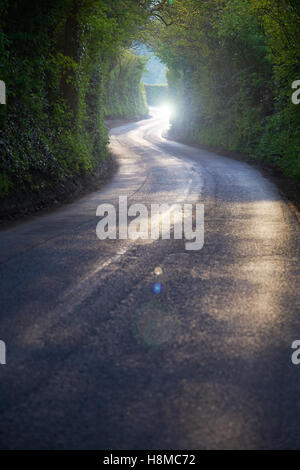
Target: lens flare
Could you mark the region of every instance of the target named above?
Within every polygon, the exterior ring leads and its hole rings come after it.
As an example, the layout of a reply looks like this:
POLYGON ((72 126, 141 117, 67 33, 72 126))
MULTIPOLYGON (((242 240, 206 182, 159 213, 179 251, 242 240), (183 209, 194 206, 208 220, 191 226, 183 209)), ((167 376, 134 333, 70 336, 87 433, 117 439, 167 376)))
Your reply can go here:
POLYGON ((162 289, 162 285, 159 283, 155 283, 154 285, 153 283, 152 289, 155 294, 157 294, 161 293, 162 289))

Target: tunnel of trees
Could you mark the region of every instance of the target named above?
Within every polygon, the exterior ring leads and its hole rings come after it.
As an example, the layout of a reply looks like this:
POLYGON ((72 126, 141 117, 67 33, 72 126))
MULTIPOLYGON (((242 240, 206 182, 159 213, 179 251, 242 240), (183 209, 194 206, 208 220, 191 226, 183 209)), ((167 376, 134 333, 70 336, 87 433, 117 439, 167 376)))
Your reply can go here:
POLYGON ((172 119, 172 129, 180 138, 201 144, 246 152, 253 157, 273 162, 300 184, 300 168, 299 145, 300 140, 299 107, 292 102, 292 83, 300 79, 299 62, 299 48, 300 4, 292 0, 14 0, 2 0, 0 4, 0 79, 6 83, 7 105, 0 105, 0 199, 6 198, 15 193, 39 192, 84 174, 94 174, 107 156, 108 133, 104 118, 126 117, 131 118, 147 115, 145 91, 141 79, 147 61, 131 48, 136 42, 146 44, 168 67, 169 98, 176 110, 172 119))

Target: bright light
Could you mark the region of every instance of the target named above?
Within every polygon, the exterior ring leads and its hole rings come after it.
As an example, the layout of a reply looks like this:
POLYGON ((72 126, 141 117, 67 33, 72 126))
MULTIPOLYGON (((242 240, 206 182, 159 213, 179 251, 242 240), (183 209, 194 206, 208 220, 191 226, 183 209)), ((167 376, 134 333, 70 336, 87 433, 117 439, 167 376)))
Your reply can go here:
POLYGON ((172 106, 168 104, 164 104, 163 106, 159 107, 158 111, 159 113, 159 115, 162 119, 169 120, 173 112, 173 110, 172 106))

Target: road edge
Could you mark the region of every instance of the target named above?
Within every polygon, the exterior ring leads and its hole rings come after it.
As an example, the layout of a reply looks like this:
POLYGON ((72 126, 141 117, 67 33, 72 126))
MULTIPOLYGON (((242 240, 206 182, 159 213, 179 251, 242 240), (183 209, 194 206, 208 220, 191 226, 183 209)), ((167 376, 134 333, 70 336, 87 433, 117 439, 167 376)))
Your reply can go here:
POLYGON ((293 178, 286 176, 279 168, 269 163, 258 161, 246 154, 241 153, 204 145, 198 144, 182 139, 175 135, 173 135, 169 132, 165 132, 164 138, 168 140, 183 144, 191 147, 209 151, 221 156, 229 158, 246 163, 258 170, 264 177, 272 182, 277 188, 282 198, 287 204, 290 209, 294 214, 300 224, 300 188, 296 183, 293 178))

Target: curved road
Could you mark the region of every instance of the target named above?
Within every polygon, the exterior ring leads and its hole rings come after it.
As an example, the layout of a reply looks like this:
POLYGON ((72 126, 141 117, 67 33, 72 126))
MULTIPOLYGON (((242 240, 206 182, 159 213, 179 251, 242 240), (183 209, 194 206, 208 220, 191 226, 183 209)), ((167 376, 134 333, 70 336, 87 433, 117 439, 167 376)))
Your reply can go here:
POLYGON ((119 163, 119 169, 112 181, 102 189, 58 210, 38 216, 0 233, 0 337, 7 345, 7 365, 0 365, 0 447, 6 449, 275 449, 300 448, 300 368, 291 363, 291 343, 300 337, 299 254, 299 222, 279 195, 277 189, 256 170, 245 164, 201 150, 165 140, 161 133, 167 122, 159 110, 150 119, 111 130, 111 148, 119 163), (105 202, 117 204, 118 195, 127 195, 129 204, 201 202, 205 207, 205 245, 200 251, 185 251, 185 240, 99 240, 96 236, 96 207, 105 202), (164 287, 160 294, 153 294, 151 285, 159 280, 164 287), (153 273, 154 267, 161 267, 163 274, 158 277, 153 273))

